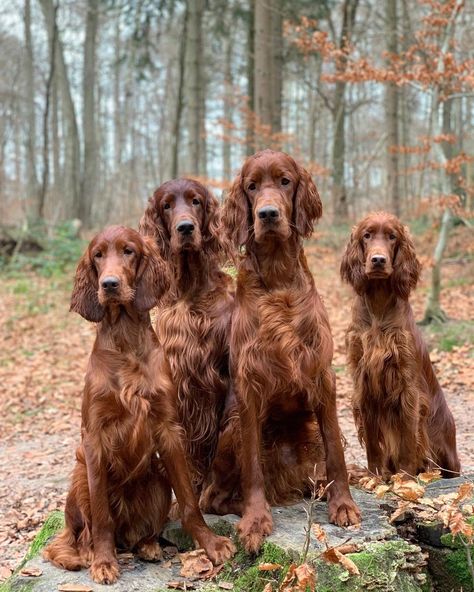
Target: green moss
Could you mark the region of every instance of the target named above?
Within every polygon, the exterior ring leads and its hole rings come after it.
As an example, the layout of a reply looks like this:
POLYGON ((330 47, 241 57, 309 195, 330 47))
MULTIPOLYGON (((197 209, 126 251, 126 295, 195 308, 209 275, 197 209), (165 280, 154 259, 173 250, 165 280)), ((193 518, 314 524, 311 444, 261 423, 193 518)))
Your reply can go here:
POLYGON ((64 528, 65 523, 64 520, 64 513, 59 511, 53 511, 47 518, 41 530, 35 537, 29 548, 27 553, 21 564, 24 565, 29 560, 39 554, 51 537, 64 528))
POLYGON ((220 536, 232 537, 234 533, 234 530, 231 524, 225 520, 221 519, 210 526, 212 531, 216 534, 220 536))
POLYGON ((282 581, 293 559, 287 553, 277 546, 271 543, 264 543, 258 556, 251 556, 246 553, 237 540, 237 552, 232 561, 227 564, 225 568, 221 573, 219 580, 233 582, 235 592, 261 592, 267 583, 271 583, 275 587, 282 581), (280 564, 283 568, 273 571, 259 571, 258 566, 262 563, 273 563, 280 564))
POLYGON ((318 592, 359 592, 367 589, 388 592, 421 592, 427 576, 421 573, 420 566, 420 552, 419 548, 404 541, 389 541, 387 542, 373 543, 367 544, 362 552, 347 555, 359 568, 360 576, 352 576, 342 567, 338 565, 327 565, 321 560, 316 561, 316 570, 318 574, 318 592), (414 571, 418 572, 418 579, 413 575, 414 571))
MULTIPOLYGON (((467 558, 467 549, 458 549, 447 554, 445 558, 445 562, 447 570, 452 577, 460 586, 456 589, 461 589, 465 592, 473 592, 474 588, 474 584, 468 567, 467 558)), ((470 549, 469 549, 472 561, 474 562, 474 547, 471 545, 470 549)))
MULTIPOLYGON (((441 535, 440 540, 442 545, 449 548, 454 549, 465 549, 465 544, 463 544, 463 541, 466 542, 466 538, 462 535, 457 535, 453 536, 450 532, 445 534, 441 535)), ((474 516, 467 518, 466 522, 474 526, 474 516)), ((474 549, 474 545, 471 545, 471 550, 474 549)))

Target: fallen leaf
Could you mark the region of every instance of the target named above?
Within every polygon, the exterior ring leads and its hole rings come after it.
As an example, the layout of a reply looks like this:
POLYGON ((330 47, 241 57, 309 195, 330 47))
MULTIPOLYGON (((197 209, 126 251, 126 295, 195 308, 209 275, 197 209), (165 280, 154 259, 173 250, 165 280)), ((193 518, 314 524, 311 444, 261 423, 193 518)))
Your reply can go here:
POLYGON ((463 501, 471 497, 472 497, 474 487, 474 483, 463 483, 463 484, 459 486, 457 496, 455 500, 456 504, 463 501))
POLYGON ((282 568, 282 565, 277 563, 262 563, 258 565, 258 570, 261 571, 273 571, 278 570, 282 568))
POLYGON ((437 469, 427 472, 420 473, 417 478, 425 483, 429 483, 433 481, 437 480, 441 478, 441 471, 437 469))
POLYGON ((26 567, 21 570, 20 573, 21 576, 34 577, 38 577, 42 575, 43 571, 39 567, 35 567, 31 566, 33 567, 26 567))
POLYGON ((190 582, 180 581, 171 581, 167 583, 167 587, 171 589, 184 590, 194 590, 195 588, 194 584, 190 582))
POLYGON ((390 486, 388 485, 382 484, 384 485, 379 485, 375 488, 374 492, 376 496, 378 499, 382 498, 385 494, 386 493, 390 490, 390 486))
POLYGON ((199 549, 184 553, 178 554, 182 564, 180 575, 184 577, 188 577, 203 578, 213 571, 214 567, 212 563, 207 556, 204 549, 199 549))
POLYGON ((273 592, 273 588, 271 584, 272 583, 267 583, 264 588, 262 592, 273 592))
POLYGON ((1 566, 3 567, 0 567, 0 581, 4 580, 10 577, 13 572, 11 569, 5 566, 1 566))
POLYGON ((359 570, 354 562, 349 558, 345 555, 340 552, 337 548, 332 547, 326 550, 322 555, 322 558, 326 561, 330 563, 340 564, 348 571, 350 575, 360 575, 359 570))
POLYGON ((403 481, 395 480, 393 484, 393 492, 400 497, 406 500, 415 502, 424 496, 425 488, 414 480, 407 480, 403 481))
POLYGON ((58 587, 58 591, 61 592, 94 592, 92 587, 88 585, 75 583, 66 583, 64 584, 59 584, 58 587))
POLYGON ((317 523, 313 523, 311 528, 313 533, 317 540, 321 543, 326 543, 327 541, 327 535, 325 531, 321 526, 321 525, 317 523))
POLYGON ((360 546, 356 544, 344 544, 336 547, 335 548, 342 554, 356 553, 360 550, 360 546))
POLYGON ((409 510, 410 504, 407 502, 402 502, 404 503, 400 503, 399 507, 392 513, 389 519, 389 522, 392 523, 394 522, 409 510))
POLYGON ((305 592, 309 588, 310 592, 315 592, 316 578, 316 573, 314 569, 310 566, 305 563, 296 568, 295 573, 297 580, 297 590, 301 590, 301 592, 305 592))
POLYGON ((218 583, 218 587, 225 590, 233 590, 234 586, 234 583, 222 581, 218 583))

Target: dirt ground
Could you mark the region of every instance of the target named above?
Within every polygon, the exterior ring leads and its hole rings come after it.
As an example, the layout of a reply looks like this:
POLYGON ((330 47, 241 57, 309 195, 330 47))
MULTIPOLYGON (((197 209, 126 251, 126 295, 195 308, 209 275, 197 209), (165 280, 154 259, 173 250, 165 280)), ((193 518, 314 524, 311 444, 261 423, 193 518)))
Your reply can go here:
MULTIPOLYGON (((6 577, 26 552, 28 545, 49 512, 64 507, 69 475, 73 465, 75 448, 79 440, 81 390, 87 360, 94 336, 94 326, 67 310, 73 270, 66 277, 46 278, 27 273, 0 277, 0 417, 0 580, 6 577)), ((464 256, 467 234, 452 240, 443 272, 442 304, 451 321, 439 330, 430 329, 427 333, 432 359, 457 424, 459 453, 464 470, 474 468, 474 372, 473 368, 474 356, 474 271, 472 259, 464 256)), ((364 454, 357 441, 350 407, 351 381, 345 366, 344 337, 350 314, 351 290, 340 282, 338 272, 342 244, 335 245, 323 231, 307 248, 308 258, 331 321, 335 345, 334 366, 337 374, 338 408, 341 428, 347 440, 346 459, 348 463, 365 464, 364 454)), ((421 319, 426 299, 429 276, 429 258, 420 256, 426 265, 421 284, 412 298, 416 318, 421 319)), ((430 254, 432 245, 417 238, 419 250, 430 254)))

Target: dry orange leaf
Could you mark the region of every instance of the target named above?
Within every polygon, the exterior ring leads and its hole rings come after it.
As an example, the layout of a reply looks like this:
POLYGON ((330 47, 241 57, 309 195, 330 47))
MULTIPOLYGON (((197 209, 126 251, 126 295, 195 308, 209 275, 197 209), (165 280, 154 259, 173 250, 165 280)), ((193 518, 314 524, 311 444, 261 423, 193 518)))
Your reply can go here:
POLYGON ((85 584, 73 583, 67 583, 63 584, 59 584, 58 587, 58 591, 61 592, 93 592, 93 588, 90 586, 85 584))
POLYGON ((195 588, 194 584, 190 582, 178 581, 172 581, 168 582, 167 587, 171 589, 184 590, 194 590, 195 588))
POLYGON ((359 569, 353 561, 345 555, 342 554, 337 548, 331 547, 322 554, 322 558, 326 561, 330 563, 340 564, 348 571, 350 575, 360 575, 359 569))
POLYGON ((313 523, 311 528, 313 533, 317 540, 321 543, 326 543, 327 539, 327 535, 325 531, 321 526, 321 525, 317 523, 313 523))
POLYGON ((260 571, 273 571, 278 570, 282 568, 282 565, 277 563, 262 563, 258 565, 259 572, 260 571))
POLYGON ((38 567, 25 567, 20 571, 20 575, 22 576, 33 577, 38 577, 42 575, 43 571, 38 567))
POLYGON ((463 484, 459 486, 457 496, 455 500, 456 503, 458 503, 472 497, 474 488, 474 484, 469 482, 467 483, 463 483, 463 484))
POLYGON ((271 584, 272 583, 267 583, 264 588, 263 591, 264 592, 273 592, 273 588, 271 584))
POLYGON ((214 567, 212 563, 207 556, 204 549, 199 549, 184 553, 178 554, 182 564, 180 575, 184 577, 188 577, 203 578, 213 571, 214 567))
POLYGON ((441 471, 437 469, 427 472, 420 473, 417 478, 425 483, 429 483, 433 481, 437 480, 441 478, 441 471))

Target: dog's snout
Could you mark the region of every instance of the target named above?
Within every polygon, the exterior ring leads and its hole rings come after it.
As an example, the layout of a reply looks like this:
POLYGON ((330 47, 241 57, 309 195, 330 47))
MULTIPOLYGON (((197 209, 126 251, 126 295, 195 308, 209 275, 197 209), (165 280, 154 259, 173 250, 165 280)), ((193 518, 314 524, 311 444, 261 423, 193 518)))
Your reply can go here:
POLYGON ((112 291, 116 290, 119 286, 119 282, 120 283, 118 278, 114 276, 106 276, 101 282, 102 288, 107 291, 112 291))
POLYGON ((268 205, 261 207, 258 211, 258 217, 262 220, 274 220, 278 218, 279 216, 279 210, 274 206, 268 205))
POLYGON ((386 257, 383 255, 375 255, 371 257, 371 263, 376 267, 382 267, 385 265, 386 261, 386 257))
POLYGON ((194 228, 194 223, 188 220, 182 220, 177 224, 176 229, 177 231, 183 235, 189 235, 193 232, 194 228))

